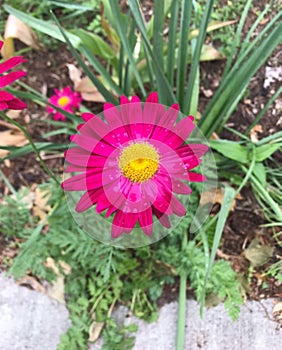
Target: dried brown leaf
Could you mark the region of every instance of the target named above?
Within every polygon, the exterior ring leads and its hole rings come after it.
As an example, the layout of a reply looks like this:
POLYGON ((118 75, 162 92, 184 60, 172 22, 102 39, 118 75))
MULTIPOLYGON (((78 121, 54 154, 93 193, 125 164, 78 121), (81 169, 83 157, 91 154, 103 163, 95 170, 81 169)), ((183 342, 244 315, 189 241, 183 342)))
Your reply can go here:
POLYGON ((19 285, 23 285, 27 286, 36 291, 38 291, 42 293, 46 293, 46 288, 35 279, 37 278, 30 276, 25 276, 16 281, 19 285))
POLYGON ((258 124, 254 126, 251 130, 249 136, 250 134, 250 138, 252 142, 258 142, 258 133, 262 133, 263 131, 263 129, 261 125, 258 124))
POLYGON ((42 190, 39 186, 35 190, 34 194, 35 194, 33 210, 34 216, 38 216, 40 218, 40 222, 44 221, 46 219, 47 215, 51 208, 48 204, 47 206, 48 198, 50 195, 51 194, 47 192, 42 190))
MULTIPOLYGON (((212 189, 209 191, 207 191, 202 193, 200 201, 200 205, 204 205, 210 203, 219 203, 220 205, 223 203, 224 193, 224 189, 222 188, 215 188, 217 189, 212 189)), ((230 210, 234 210, 236 203, 235 199, 242 199, 241 195, 239 194, 237 194, 231 205, 230 210)))
POLYGON ((269 259, 273 256, 274 248, 268 245, 260 245, 258 238, 255 238, 250 244, 248 248, 244 250, 244 252, 243 253, 247 260, 249 260, 253 268, 254 267, 258 267, 263 265, 268 262, 269 259))
POLYGON ((93 321, 91 325, 90 324, 89 332, 89 336, 88 340, 91 342, 95 342, 99 337, 104 326, 105 322, 99 322, 93 321))
MULTIPOLYGON (((25 136, 20 130, 16 129, 13 129, 2 131, 0 133, 0 146, 15 146, 19 147, 23 146, 28 143, 28 141, 25 136)), ((0 149, 0 158, 2 158, 6 156, 9 152, 10 151, 6 150, 0 149)))
POLYGON ((29 26, 23 22, 13 15, 9 15, 6 23, 5 30, 4 34, 5 44, 2 49, 2 54, 5 59, 12 57, 14 54, 14 46, 13 39, 17 39, 29 46, 35 49, 40 49, 41 47, 37 36, 29 26))

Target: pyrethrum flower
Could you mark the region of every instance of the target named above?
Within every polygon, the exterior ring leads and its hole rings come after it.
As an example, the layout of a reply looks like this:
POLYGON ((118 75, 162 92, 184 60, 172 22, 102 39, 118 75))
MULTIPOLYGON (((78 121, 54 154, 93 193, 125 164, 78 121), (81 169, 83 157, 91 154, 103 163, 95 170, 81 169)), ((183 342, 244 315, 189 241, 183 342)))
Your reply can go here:
POLYGON ((112 237, 116 238, 123 233, 129 233, 136 227, 140 227, 147 236, 152 235, 154 219, 159 221, 164 227, 170 228, 170 215, 185 216, 186 209, 177 197, 180 194, 189 195, 191 190, 186 182, 201 181, 205 180, 204 176, 190 171, 201 163, 200 157, 207 151, 207 146, 200 144, 186 144, 185 141, 194 128, 193 117, 186 117, 177 123, 176 120, 179 114, 179 106, 175 104, 168 108, 158 103, 158 96, 154 91, 148 97, 143 105, 137 96, 133 96, 130 102, 126 97, 121 96, 119 108, 109 103, 104 103, 104 121, 97 116, 89 113, 81 114, 86 124, 81 124, 78 128, 79 133, 72 136, 72 142, 76 147, 69 149, 66 153, 66 159, 69 164, 65 172, 80 173, 62 182, 62 187, 67 191, 85 191, 76 206, 76 211, 80 213, 95 205, 97 213, 106 212, 106 217, 113 216, 112 227, 112 237))
MULTIPOLYGON (((79 108, 81 101, 81 97, 79 93, 77 92, 72 91, 70 86, 66 86, 63 90, 54 89, 55 95, 49 98, 48 102, 51 104, 56 106, 66 111, 66 112, 73 113, 74 109, 79 108)), ((53 119, 57 121, 59 120, 64 121, 66 120, 66 117, 62 114, 49 105, 47 108, 48 113, 53 114, 54 114, 53 119)))
MULTIPOLYGON (((16 71, 3 75, 5 73, 11 69, 25 61, 22 56, 16 56, 7 60, 0 64, 0 110, 11 109, 18 110, 26 108, 26 104, 22 101, 14 96, 10 93, 2 89, 16 80, 26 75, 25 71, 16 71)), ((0 41, 0 51, 4 43, 0 41)))

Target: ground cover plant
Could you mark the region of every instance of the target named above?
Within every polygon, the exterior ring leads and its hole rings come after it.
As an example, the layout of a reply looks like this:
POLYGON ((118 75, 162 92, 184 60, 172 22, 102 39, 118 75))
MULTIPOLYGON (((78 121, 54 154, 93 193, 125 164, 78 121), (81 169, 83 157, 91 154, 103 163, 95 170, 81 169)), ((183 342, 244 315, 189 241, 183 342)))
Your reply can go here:
MULTIPOLYGON (((202 183, 192 184, 187 213, 171 233, 157 243, 133 249, 118 248, 93 240, 77 225, 69 211, 65 195, 60 186, 63 169, 62 163, 50 165, 47 157, 55 157, 70 146, 68 136, 77 132, 76 127, 82 123, 81 112, 92 112, 93 104, 85 102, 85 91, 80 91, 83 101, 75 100, 72 110, 66 107, 73 97, 71 89, 64 86, 54 86, 61 90, 49 92, 48 98, 28 84, 21 82, 21 90, 8 87, 2 93, 8 104, 1 109, 16 109, 8 93, 43 107, 49 102, 49 112, 55 114, 55 121, 51 116, 41 122, 49 130, 38 139, 30 137, 27 126, 1 111, 1 118, 6 124, 19 128, 30 143, 20 147, 4 145, 0 149, 10 152, 2 158, 5 166, 11 160, 30 156, 33 150, 46 174, 39 188, 49 198, 42 213, 33 209, 34 215, 30 215, 30 201, 25 201, 27 193, 6 174, 3 167, 0 173, 8 192, 1 200, 1 231, 3 239, 10 249, 16 246, 19 250, 15 259, 6 258, 5 263, 16 278, 29 274, 51 282, 58 279, 58 273, 64 276, 65 298, 71 314, 72 326, 62 338, 59 349, 85 349, 88 339, 94 341, 98 328, 104 327, 105 349, 132 349, 133 339, 127 334, 134 329, 118 328, 109 317, 116 303, 124 303, 130 307, 131 312, 150 321, 156 318, 158 301, 166 289, 176 283, 179 290, 179 318, 176 349, 184 349, 185 305, 187 286, 204 306, 205 296, 216 295, 217 299, 223 301, 231 317, 236 320, 241 305, 252 284, 253 273, 262 266, 260 274, 266 290, 270 281, 281 282, 281 236, 279 229, 281 222, 281 192, 278 150, 281 146, 281 132, 275 131, 259 140, 250 138, 249 134, 282 92, 280 87, 274 92, 269 100, 245 130, 233 128, 228 123, 236 112, 240 101, 248 98, 248 87, 252 78, 275 50, 281 41, 281 11, 270 15, 270 6, 260 13, 242 39, 242 30, 253 1, 246 1, 234 35, 218 88, 203 109, 200 102, 202 81, 200 62, 223 57, 218 51, 206 43, 206 33, 226 26, 232 18, 224 18, 224 22, 211 23, 214 1, 208 1, 206 5, 184 1, 156 1, 152 17, 144 20, 137 0, 128 2, 102 1, 101 16, 104 38, 83 29, 67 30, 62 27, 60 17, 50 17, 54 23, 37 18, 8 5, 4 7, 6 11, 51 37, 65 42, 86 77, 86 83, 102 100, 118 105, 118 95, 133 96, 134 105, 140 103, 137 94, 144 101, 149 92, 158 91, 159 102, 169 105, 178 103, 183 115, 195 115, 197 124, 213 152, 216 163, 203 171, 211 184, 208 196, 220 196, 220 208, 213 208, 211 215, 199 223, 197 211, 205 195, 202 183), (266 240, 265 234, 251 235, 248 239, 249 245, 243 254, 250 265, 243 279, 237 276, 230 263, 240 272, 242 258, 232 260, 232 251, 227 254, 220 251, 222 235, 235 199, 246 188, 251 188, 264 213, 265 230, 273 230, 271 240, 266 240), (268 14, 266 25, 258 31, 259 25, 268 14), (220 190, 216 190, 218 171, 220 190), (51 258, 54 263, 50 266, 46 262, 51 258)), ((123 97, 125 106, 128 101, 123 97)))

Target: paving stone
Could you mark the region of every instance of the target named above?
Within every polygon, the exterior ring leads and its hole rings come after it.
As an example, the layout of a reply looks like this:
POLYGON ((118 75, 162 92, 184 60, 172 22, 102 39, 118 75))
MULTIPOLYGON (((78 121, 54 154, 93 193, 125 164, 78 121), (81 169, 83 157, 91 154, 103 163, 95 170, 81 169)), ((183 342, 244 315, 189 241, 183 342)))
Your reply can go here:
MULTIPOLYGON (((267 317, 266 312, 272 317, 272 311, 274 304, 272 300, 265 300, 260 303, 256 302, 248 302, 242 308, 239 320, 235 322, 231 321, 226 312, 223 305, 205 310, 203 319, 200 318, 199 311, 199 306, 194 300, 188 300, 187 305, 186 339, 185 350, 275 350, 281 350, 282 338, 282 330, 277 323, 272 321, 267 317)), ((150 324, 133 317, 130 322, 138 325, 134 350, 176 350, 175 343, 177 319, 177 303, 176 302, 165 305, 161 308, 158 321, 150 324)), ((102 339, 95 344, 91 344, 88 350, 100 350, 102 345, 102 339)), ((126 313, 123 306, 117 313, 120 320, 123 316, 126 324, 129 319, 125 317, 126 313)))
POLYGON ((65 306, 51 299, 47 296, 43 294, 18 285, 12 279, 5 277, 4 273, 0 273, 0 350, 55 350, 59 342, 60 336, 66 332, 70 325, 68 317, 68 312, 65 306))
MULTIPOLYGON (((194 300, 188 300, 187 306, 186 341, 185 350, 281 350, 282 331, 281 326, 269 319, 267 313, 271 319, 274 304, 273 300, 267 300, 260 302, 247 302, 242 308, 239 320, 235 322, 231 321, 222 305, 205 310, 203 320, 199 314, 199 306, 194 300)), ((60 336, 66 332, 70 324, 66 307, 45 295, 17 285, 13 280, 0 273, 0 350, 55 350, 59 342, 60 336)), ((133 323, 138 325, 134 350, 175 350, 175 342, 177 319, 177 302, 164 305, 160 310, 159 317, 156 322, 149 324, 134 317, 128 317, 128 310, 124 307, 119 307, 114 313, 117 322, 126 324, 133 323)), ((101 350, 103 341, 99 339, 97 343, 89 345, 89 350, 101 350)))

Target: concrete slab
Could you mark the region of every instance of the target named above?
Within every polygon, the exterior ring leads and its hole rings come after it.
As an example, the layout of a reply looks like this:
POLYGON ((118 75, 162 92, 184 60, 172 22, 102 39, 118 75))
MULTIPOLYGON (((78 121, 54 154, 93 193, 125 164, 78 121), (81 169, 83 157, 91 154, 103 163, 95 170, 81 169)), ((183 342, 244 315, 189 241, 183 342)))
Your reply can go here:
MULTIPOLYGON (((262 301, 262 305, 257 302, 248 302, 243 307, 238 321, 232 322, 227 315, 223 305, 206 310, 202 320, 199 315, 199 305, 191 299, 187 302, 187 310, 186 339, 185 350, 267 350, 281 350, 282 346, 282 330, 277 323, 270 320, 266 315, 266 310, 272 318, 273 300, 262 301)), ((160 311, 159 318, 157 322, 149 324, 134 317, 130 318, 130 323, 134 323, 138 325, 138 330, 134 350, 176 350, 175 343, 177 319, 177 303, 175 302, 164 306, 160 311)), ((117 311, 117 316, 120 321, 123 317, 125 323, 128 324, 128 318, 126 318, 127 310, 123 307, 117 311)), ((102 340, 100 340, 95 344, 91 344, 88 350, 101 350, 102 340)))
MULTIPOLYGON (((202 320, 199 315, 199 306, 194 300, 188 300, 187 307, 186 343, 184 350, 280 350, 282 342, 282 327, 269 319, 266 314, 267 312, 271 319, 274 304, 272 300, 267 300, 260 303, 254 302, 248 302, 242 308, 239 320, 233 323, 227 315, 223 305, 206 310, 202 320)), ((4 274, 0 274, 0 350, 56 350, 60 336, 66 332, 70 324, 66 307, 43 294, 19 286, 11 279, 6 278, 4 274)), ((119 323, 127 324, 134 323, 138 325, 134 350, 175 350, 175 342, 177 319, 177 303, 173 302, 161 308, 158 321, 150 324, 133 317, 128 317, 128 309, 120 306, 113 314, 119 323)), ((89 345, 89 350, 101 350, 103 340, 99 339, 97 343, 89 345)))
POLYGON ((38 292, 30 290, 27 288, 19 286, 11 279, 6 278, 3 272, 0 275, 0 350, 55 350, 59 342, 60 336, 66 332, 70 325, 68 317, 68 312, 65 306, 51 299, 47 296, 38 292))

